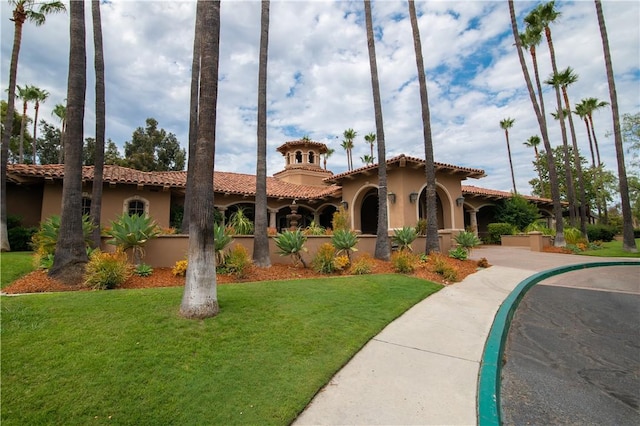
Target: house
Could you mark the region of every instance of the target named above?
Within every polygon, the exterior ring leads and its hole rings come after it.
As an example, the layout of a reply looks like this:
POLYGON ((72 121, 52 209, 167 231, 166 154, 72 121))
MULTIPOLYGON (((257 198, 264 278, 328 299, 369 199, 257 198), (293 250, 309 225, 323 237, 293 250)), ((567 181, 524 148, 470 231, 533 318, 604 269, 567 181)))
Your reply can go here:
MULTIPOLYGON (((321 226, 330 227, 333 214, 341 205, 350 213, 351 228, 362 234, 377 234, 377 204, 378 164, 373 164, 335 175, 320 164, 328 146, 322 143, 302 139, 285 143, 276 149, 284 156, 284 169, 267 178, 269 227, 281 230, 290 226, 288 217, 294 208, 300 216, 297 226, 306 227, 313 221, 321 226)), ((105 165, 101 225, 106 226, 119 215, 123 213, 150 215, 162 228, 172 226, 171 218, 181 211, 184 202, 186 183, 186 171, 144 172, 114 165, 105 165)), ((482 236, 493 219, 496 201, 510 197, 511 193, 463 185, 464 180, 483 178, 485 174, 483 170, 435 162, 438 228, 443 232, 470 229, 482 236)), ((54 214, 60 214, 64 173, 64 165, 40 165, 8 164, 7 169, 7 200, 8 214, 21 216, 25 226, 35 226, 41 221, 54 214)), ((424 159, 403 155, 387 159, 388 193, 388 226, 390 230, 413 225, 426 216, 424 159)), ((214 171, 214 206, 226 219, 241 207, 252 220, 255 201, 256 175, 214 171)), ((89 213, 93 178, 93 166, 84 166, 82 175, 83 195, 83 213, 89 213)), ((552 200, 526 197, 536 204, 544 217, 552 218, 552 200)))

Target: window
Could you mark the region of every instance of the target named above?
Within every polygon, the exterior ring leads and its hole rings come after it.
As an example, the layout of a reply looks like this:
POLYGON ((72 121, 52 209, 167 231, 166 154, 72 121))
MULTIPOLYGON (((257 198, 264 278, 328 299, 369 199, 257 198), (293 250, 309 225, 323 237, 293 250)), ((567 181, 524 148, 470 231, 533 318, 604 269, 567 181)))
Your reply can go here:
POLYGON ((149 202, 145 199, 139 196, 134 196, 124 200, 123 207, 123 212, 129 215, 136 215, 136 214, 141 216, 149 214, 149 202))
POLYGON ((91 205, 91 198, 87 196, 83 196, 82 201, 82 214, 85 215, 90 215, 91 205))
POLYGON ((310 164, 314 164, 315 160, 315 156, 313 151, 309 151, 308 156, 308 161, 310 164))
POLYGON ((301 151, 297 151, 295 154, 295 162, 299 164, 300 163, 302 163, 302 155, 301 151))

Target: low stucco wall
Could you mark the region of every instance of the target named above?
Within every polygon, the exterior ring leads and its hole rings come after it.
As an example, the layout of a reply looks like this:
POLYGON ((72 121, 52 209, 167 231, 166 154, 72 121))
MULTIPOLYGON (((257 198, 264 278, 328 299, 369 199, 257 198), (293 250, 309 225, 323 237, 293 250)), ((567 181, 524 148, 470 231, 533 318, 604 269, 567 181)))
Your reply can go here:
MULTIPOLYGON (((144 262, 153 267, 172 267, 178 260, 186 259, 188 250, 188 235, 164 235, 146 242, 144 247, 145 253, 144 262)), ((331 243, 331 236, 308 236, 305 245, 307 252, 302 255, 305 262, 310 263, 313 257, 323 243, 331 243)), ((372 235, 359 235, 356 250, 352 257, 357 258, 366 252, 373 257, 375 252, 376 236, 372 235)), ((274 240, 270 237, 269 244, 271 263, 276 264, 290 263, 291 259, 279 255, 274 240)), ((253 236, 235 236, 229 247, 238 244, 243 245, 251 257, 253 253, 253 236)), ((451 247, 451 232, 445 231, 440 231, 439 236, 441 252, 446 253, 451 247)), ((412 243, 413 253, 420 253, 425 251, 426 243, 426 237, 419 237, 412 243)), ((102 251, 115 251, 115 246, 106 243, 108 238, 102 238, 102 251)))
POLYGON ((552 245, 552 240, 550 236, 545 236, 538 232, 532 232, 528 234, 508 235, 501 236, 501 245, 508 247, 529 247, 531 251, 542 251, 544 248, 552 245))

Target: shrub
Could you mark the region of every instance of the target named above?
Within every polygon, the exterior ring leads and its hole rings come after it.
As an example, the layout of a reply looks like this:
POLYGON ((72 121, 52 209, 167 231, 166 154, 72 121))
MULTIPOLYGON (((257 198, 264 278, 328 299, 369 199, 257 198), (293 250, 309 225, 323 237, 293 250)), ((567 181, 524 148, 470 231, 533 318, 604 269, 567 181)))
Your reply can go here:
POLYGON ((153 271, 153 269, 150 265, 143 263, 141 263, 136 266, 134 271, 135 275, 137 275, 143 277, 147 277, 151 275, 153 271))
POLYGON ((344 230, 350 230, 350 220, 348 212, 341 205, 336 212, 334 212, 332 220, 332 227, 334 232, 341 229, 344 230))
POLYGON ((393 243, 397 244, 399 251, 412 251, 411 243, 417 238, 417 232, 415 228, 406 226, 402 228, 394 230, 394 234, 391 238, 393 243))
POLYGON ((355 275, 361 275, 370 274, 372 271, 372 261, 370 255, 364 254, 354 261, 351 267, 350 272, 355 275))
POLYGON ((609 226, 600 224, 588 224, 587 227, 587 233, 589 241, 598 241, 609 242, 613 240, 616 234, 615 229, 609 226))
POLYGON ((50 253, 46 253, 36 252, 34 255, 34 265, 38 268, 46 271, 52 268, 54 261, 54 254, 50 253))
POLYGON ((251 260, 245 247, 237 243, 230 251, 226 261, 225 265, 227 272, 234 275, 238 278, 242 278, 246 277, 248 268, 251 264, 251 260))
POLYGON ((214 245, 215 253, 216 265, 224 265, 225 261, 224 249, 231 243, 232 237, 229 229, 222 226, 216 223, 214 226, 214 245))
POLYGON ((487 259, 483 257, 477 261, 477 266, 480 268, 485 268, 489 267, 489 264, 487 259))
POLYGON ((540 221, 536 221, 528 225, 524 230, 525 233, 533 232, 535 231, 540 232, 544 235, 546 236, 550 236, 554 237, 555 235, 555 230, 548 227, 547 227, 545 222, 540 221))
POLYGON ((252 221, 246 216, 244 212, 244 208, 240 207, 235 212, 231 214, 228 225, 233 228, 235 235, 249 235, 253 234, 254 229, 254 225, 252 221))
POLYGON ((336 229, 331 239, 332 244, 336 249, 336 255, 345 254, 350 261, 350 253, 358 250, 355 247, 358 241, 357 235, 352 231, 344 229, 336 229))
POLYGON ((304 229, 304 234, 307 235, 314 235, 316 236, 321 235, 325 235, 325 228, 319 225, 314 221, 312 221, 308 227, 304 229))
POLYGON ((287 230, 280 234, 277 234, 274 241, 279 250, 279 254, 282 256, 290 256, 295 267, 300 263, 306 268, 306 264, 302 256, 302 252, 306 252, 308 250, 304 247, 307 237, 298 229, 293 231, 287 230))
POLYGON ((148 216, 135 214, 131 215, 124 213, 117 217, 116 220, 111 222, 111 228, 107 235, 113 237, 106 243, 114 245, 124 252, 129 249, 132 249, 135 264, 140 264, 144 255, 143 245, 150 239, 156 238, 160 233, 160 229, 152 219, 148 216))
POLYGON ((188 261, 186 259, 184 260, 180 260, 175 263, 173 268, 172 269, 172 274, 175 276, 179 276, 184 277, 186 274, 187 269, 188 265, 188 261))
POLYGON ((85 284, 96 289, 112 289, 118 287, 128 279, 132 274, 132 267, 128 262, 127 256, 123 251, 119 250, 113 253, 108 253, 95 250, 90 257, 86 267, 85 284))
MULTIPOLYGON (((33 250, 43 255, 54 254, 55 248, 59 233, 60 225, 60 215, 52 215, 40 224, 40 227, 36 233, 32 237, 33 250)), ((94 225, 91 219, 88 215, 83 215, 82 220, 82 224, 85 244, 88 248, 92 242, 92 234, 94 227, 94 225)))
POLYGON ((517 231, 512 224, 506 223, 489 223, 488 226, 488 242, 491 244, 500 244, 502 235, 512 235, 517 231))
POLYGON ((7 235, 12 252, 13 251, 27 251, 31 250, 31 242, 34 235, 38 229, 34 227, 29 227, 17 226, 19 227, 14 227, 7 230, 7 235))
POLYGON ((446 281, 455 282, 458 280, 457 273, 457 269, 451 265, 447 262, 446 257, 440 254, 433 254, 430 258, 430 262, 432 263, 434 272, 435 272, 442 276, 446 281))
POLYGON ((466 260, 468 257, 468 253, 466 249, 462 247, 457 247, 449 250, 449 257, 454 258, 460 260, 466 260))
POLYGON ((464 231, 457 234, 454 238, 455 242, 463 249, 466 251, 467 256, 465 258, 469 256, 471 252, 471 249, 481 244, 480 239, 472 232, 464 231))
POLYGON ((417 235, 422 236, 426 235, 427 224, 427 220, 422 218, 420 219, 419 219, 415 227, 415 228, 417 235))
POLYGON ((392 254, 391 259, 392 264, 395 271, 399 273, 412 273, 415 269, 418 262, 418 258, 414 254, 407 251, 399 251, 392 254))
POLYGON ((519 195, 513 195, 509 198, 504 200, 500 203, 498 203, 496 210, 496 219, 500 222, 508 223, 519 229, 523 229, 533 222, 537 220, 539 216, 538 209, 534 204, 523 197, 519 195))
POLYGON ((335 271, 334 259, 336 255, 336 249, 332 244, 328 243, 323 243, 319 248, 317 252, 312 261, 312 266, 313 270, 319 273, 329 274, 335 271))
POLYGON ((564 229, 564 236, 566 243, 566 244, 571 245, 575 245, 574 246, 580 242, 583 242, 584 240, 580 229, 571 227, 567 227, 565 228, 564 229))
POLYGON ((347 268, 348 268, 351 263, 350 259, 349 257, 345 255, 340 255, 342 256, 337 256, 334 260, 334 265, 335 269, 341 271, 347 268))

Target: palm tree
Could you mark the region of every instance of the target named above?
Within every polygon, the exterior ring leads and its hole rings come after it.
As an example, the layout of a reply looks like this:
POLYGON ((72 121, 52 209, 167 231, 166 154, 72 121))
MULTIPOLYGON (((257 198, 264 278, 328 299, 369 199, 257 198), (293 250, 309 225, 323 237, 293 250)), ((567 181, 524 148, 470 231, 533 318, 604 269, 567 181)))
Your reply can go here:
POLYGON ((378 142, 378 156, 379 160, 378 169, 378 213, 377 234, 374 257, 383 260, 389 260, 390 256, 390 243, 388 233, 387 192, 387 175, 384 131, 381 100, 378 76, 377 66, 371 9, 371 4, 369 0, 364 0, 365 18, 368 48, 369 58, 371 73, 372 89, 377 138, 378 142))
POLYGON ((426 237, 426 244, 425 253, 440 252, 438 233, 437 216, 437 205, 435 167, 433 146, 431 129, 429 104, 421 42, 414 0, 409 0, 409 12, 413 38, 420 92, 425 158, 426 194, 426 218, 427 222, 426 237))
POLYGON ((83 280, 85 266, 88 260, 85 248, 82 221, 82 157, 84 133, 84 118, 86 83, 86 59, 84 2, 72 1, 70 5, 70 48, 67 99, 67 122, 68 126, 65 147, 65 158, 61 216, 59 234, 56 246, 53 265, 49 272, 50 276, 68 284, 80 284, 83 280))
POLYGON ((585 106, 583 102, 575 104, 573 113, 577 115, 584 121, 586 128, 589 144, 590 151, 592 162, 591 164, 592 168, 596 168, 595 158, 595 154, 594 150, 593 141, 591 135, 589 123, 585 106))
POLYGON ((578 76, 571 67, 567 67, 556 75, 557 82, 560 86, 565 105, 564 106, 563 116, 568 117, 574 157, 574 165, 576 169, 578 184, 578 188, 580 199, 580 218, 581 230, 584 238, 588 238, 586 229, 587 221, 586 213, 587 209, 586 194, 585 190, 584 179, 577 141, 575 129, 571 112, 571 105, 569 100, 567 87, 578 81, 578 76))
POLYGON ((40 103, 44 103, 49 96, 49 92, 36 87, 33 88, 34 94, 34 110, 33 137, 33 145, 32 150, 33 154, 33 164, 36 164, 36 154, 37 142, 36 144, 37 136, 36 134, 37 130, 37 126, 39 110, 40 103))
POLYGON ((536 18, 530 18, 530 24, 525 17, 525 22, 527 25, 524 33, 520 34, 520 38, 523 48, 528 48, 532 61, 537 91, 538 89, 538 95, 541 112, 544 116, 545 110, 541 82, 537 60, 537 53, 536 48, 540 43, 542 39, 542 28, 538 25, 536 25, 536 18))
POLYGON ((361 161, 366 165, 373 164, 375 161, 375 157, 372 156, 368 154, 364 154, 366 155, 360 157, 361 161))
POLYGON ((6 114, 0 150, 0 251, 9 251, 10 247, 7 235, 6 173, 10 140, 13 133, 13 121, 15 106, 15 98, 18 62, 23 26, 27 20, 34 23, 38 26, 44 24, 47 14, 64 11, 66 6, 60 1, 55 1, 37 4, 35 0, 10 0, 10 4, 14 6, 11 20, 14 22, 14 35, 9 74, 8 97, 6 114))
POLYGON ((609 103, 605 101, 601 101, 596 98, 586 98, 581 101, 584 105, 591 129, 595 151, 596 152, 597 164, 599 167, 602 165, 600 157, 599 148, 592 117, 594 112, 609 105, 609 103))
MULTIPOLYGON (((538 164, 539 160, 539 154, 538 147, 541 142, 540 136, 534 135, 529 138, 523 144, 526 146, 534 149, 535 159, 535 164, 538 164)), ((536 166, 540 182, 541 192, 542 190, 541 197, 547 197, 547 193, 545 189, 540 168, 537 167, 536 166)))
POLYGON ((370 154, 369 154, 372 159, 374 158, 373 148, 375 144, 376 140, 376 135, 374 132, 370 132, 370 133, 364 136, 365 141, 370 145, 370 154))
POLYGON ((63 104, 56 104, 52 111, 52 115, 56 116, 60 120, 61 124, 61 130, 60 145, 58 159, 58 163, 62 164, 63 160, 64 144, 64 136, 66 129, 66 106, 63 104))
POLYGON ((266 159, 267 155, 267 72, 269 25, 269 12, 270 2, 266 0, 261 2, 261 30, 259 60, 258 95, 257 142, 257 156, 255 221, 253 261, 256 266, 264 268, 270 266, 269 239, 267 233, 268 222, 267 209, 266 159))
POLYGON ((553 206, 556 236, 554 240, 554 246, 559 247, 567 245, 564 238, 564 226, 562 214, 562 206, 560 198, 559 184, 550 142, 547 130, 546 117, 542 110, 535 93, 533 87, 524 56, 521 50, 522 46, 520 36, 518 32, 517 22, 513 2, 513 0, 508 0, 508 4, 513 35, 519 60, 532 105, 538 122, 546 152, 546 158, 549 174, 549 181, 553 206))
POLYGON ((327 159, 332 156, 332 155, 335 151, 335 149, 333 148, 328 148, 326 152, 323 155, 324 166, 324 170, 327 170, 327 159))
POLYGON ((215 316, 219 311, 216 280, 214 238, 214 201, 213 182, 215 147, 218 83, 220 27, 220 1, 198 0, 198 11, 201 11, 201 25, 196 24, 197 33, 193 36, 200 38, 200 62, 198 123, 196 149, 190 155, 195 155, 191 204, 189 208, 190 216, 188 255, 189 263, 186 274, 184 291, 179 313, 186 318, 205 318, 215 316))
POLYGON ((500 121, 500 126, 504 131, 507 145, 508 153, 508 157, 509 161, 512 180, 513 187, 513 191, 517 196, 517 191, 516 186, 512 161, 509 139, 509 134, 508 130, 514 125, 515 119, 510 118, 506 118, 500 121))
POLYGON ((17 85, 16 88, 17 88, 18 98, 23 101, 23 112, 21 122, 20 136, 19 147, 19 154, 18 163, 24 163, 24 138, 26 123, 28 119, 27 115, 28 103, 34 100, 35 96, 34 86, 25 85, 24 87, 17 85))
POLYGON ((343 134, 344 138, 343 145, 342 143, 343 148, 347 151, 348 163, 348 169, 353 171, 353 162, 352 151, 354 147, 354 140, 357 135, 357 132, 351 128, 345 130, 343 134))
POLYGON ((100 227, 103 183, 105 148, 105 133, 106 121, 104 55, 103 48, 100 5, 99 0, 91 0, 94 47, 94 66, 96 79, 95 83, 96 121, 95 147, 94 162, 94 177, 92 187, 92 193, 90 213, 93 223, 95 227, 92 234, 93 246, 100 247, 101 239, 101 231, 100 227))
POLYGON ((624 159, 624 152, 621 133, 616 90, 607 32, 602 7, 600 0, 595 0, 595 5, 602 42, 611 102, 615 144, 617 157, 619 186, 623 220, 623 250, 630 252, 637 252, 637 249, 634 237, 631 206, 630 208, 629 190, 624 159))

